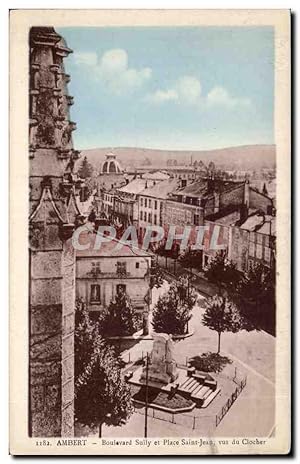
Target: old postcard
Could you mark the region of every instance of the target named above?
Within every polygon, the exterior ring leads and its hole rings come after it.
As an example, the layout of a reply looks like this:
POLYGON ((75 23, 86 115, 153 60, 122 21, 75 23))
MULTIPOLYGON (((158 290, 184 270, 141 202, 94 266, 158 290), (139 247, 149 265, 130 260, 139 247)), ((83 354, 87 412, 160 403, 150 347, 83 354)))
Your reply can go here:
POLYGON ((291 447, 290 364, 290 190, 291 155, 290 138, 290 14, 289 10, 16 10, 10 13, 10 149, 11 255, 10 360, 10 452, 15 455, 196 454, 288 454, 291 447))

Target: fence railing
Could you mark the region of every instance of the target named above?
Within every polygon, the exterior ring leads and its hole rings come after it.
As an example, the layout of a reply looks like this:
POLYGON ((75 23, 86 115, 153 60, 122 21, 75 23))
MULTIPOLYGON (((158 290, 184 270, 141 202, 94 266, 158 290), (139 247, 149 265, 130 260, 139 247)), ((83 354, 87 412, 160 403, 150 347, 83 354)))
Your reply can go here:
MULTIPOLYGON (((207 434, 209 430, 215 429, 214 422, 214 415, 205 415, 197 416, 192 414, 184 413, 173 413, 153 408, 150 406, 148 406, 147 411, 147 416, 150 418, 167 422, 188 428, 193 430, 198 429, 196 430, 203 429, 207 434)), ((133 404, 134 412, 145 416, 145 408, 142 406, 139 407, 133 404)))
POLYGON ((247 383, 247 377, 245 377, 236 388, 218 414, 216 414, 216 421, 215 426, 217 427, 220 423, 231 407, 241 393, 242 391, 245 387, 247 383))

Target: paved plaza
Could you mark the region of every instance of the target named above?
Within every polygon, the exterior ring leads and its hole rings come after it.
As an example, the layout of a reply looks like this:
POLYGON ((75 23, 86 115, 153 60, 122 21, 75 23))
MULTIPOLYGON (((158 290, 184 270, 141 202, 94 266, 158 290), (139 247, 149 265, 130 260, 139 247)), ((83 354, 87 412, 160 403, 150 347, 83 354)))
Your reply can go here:
MULTIPOLYGON (((262 331, 247 332, 243 330, 237 334, 225 333, 221 335, 221 354, 229 357, 233 361, 221 373, 224 377, 241 379, 247 376, 247 385, 218 426, 215 426, 215 415, 220 411, 235 387, 234 382, 223 381, 224 387, 216 399, 205 409, 195 409, 185 416, 175 418, 176 423, 172 423, 170 415, 154 412, 154 417, 150 407, 148 422, 148 437, 169 436, 268 436, 274 427, 275 395, 275 338, 262 331)), ((192 335, 184 339, 175 342, 174 354, 177 362, 184 365, 188 358, 198 355, 208 351, 215 352, 217 345, 217 334, 201 324, 205 297, 198 293, 198 301, 193 309, 189 329, 192 335)), ((108 437, 143 436, 144 424, 144 409, 140 408, 132 416, 127 423, 121 427, 103 427, 103 435, 108 437)), ((122 356, 126 362, 130 356, 131 363, 152 350, 152 340, 141 340, 129 349, 123 351, 122 356)), ((164 282, 161 288, 153 290, 153 307, 157 301, 158 297, 168 289, 168 283, 164 282)))

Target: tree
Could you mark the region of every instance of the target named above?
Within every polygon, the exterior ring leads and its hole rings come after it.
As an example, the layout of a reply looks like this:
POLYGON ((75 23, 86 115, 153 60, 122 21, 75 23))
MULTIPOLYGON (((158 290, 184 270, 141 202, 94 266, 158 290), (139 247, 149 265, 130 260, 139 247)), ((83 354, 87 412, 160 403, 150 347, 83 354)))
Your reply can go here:
POLYGON ((82 161, 80 166, 78 170, 78 174, 81 178, 86 179, 91 178, 93 174, 93 166, 89 162, 86 156, 85 156, 82 161))
POLYGON ((88 311, 82 299, 78 299, 76 302, 75 321, 75 334, 74 338, 75 348, 75 379, 77 379, 83 372, 86 366, 89 362, 95 349, 96 345, 100 340, 99 329, 98 322, 91 319, 88 311))
POLYGON ((125 292, 119 291, 108 307, 104 309, 101 313, 99 321, 101 333, 106 336, 126 336, 131 335, 141 328, 141 321, 138 312, 133 307, 130 300, 125 292))
POLYGON ((190 312, 186 305, 182 305, 178 297, 174 296, 171 292, 168 292, 163 295, 159 297, 158 301, 154 308, 152 316, 152 324, 155 332, 159 333, 163 333, 179 335, 186 333, 187 324, 191 317, 190 312))
POLYGON ((216 295, 206 300, 205 308, 206 308, 202 318, 202 323, 210 329, 216 331, 218 335, 218 345, 217 352, 219 355, 220 351, 221 334, 224 332, 232 332, 234 333, 240 330, 240 318, 239 313, 235 305, 229 300, 225 296, 216 295))
POLYGON ((237 286, 241 279, 241 275, 232 261, 228 260, 225 253, 221 251, 219 252, 212 258, 204 272, 205 277, 210 281, 217 285, 219 294, 222 294, 222 288, 225 287, 225 289, 228 293, 230 295, 236 291, 237 286))
MULTIPOLYGON (((175 260, 174 263, 175 263, 177 259, 179 255, 179 248, 177 244, 173 242, 173 245, 171 249, 166 249, 166 242, 162 240, 156 248, 154 252, 160 256, 165 257, 165 266, 167 269, 167 259, 170 258, 175 260)), ((174 274, 175 272, 175 264, 174 265, 174 274)))
POLYGON ((196 303, 197 299, 195 290, 193 286, 192 287, 192 282, 195 278, 188 274, 184 274, 179 277, 176 281, 171 284, 170 291, 178 295, 180 302, 188 307, 189 310, 193 310, 192 309, 196 303))
POLYGON ((99 324, 91 319, 82 301, 78 301, 76 311, 75 348, 75 417, 77 421, 92 428, 96 426, 99 427, 99 438, 101 434, 103 423, 116 426, 122 424, 129 417, 132 412, 130 389, 123 379, 121 373, 121 364, 120 359, 116 356, 112 347, 108 346, 99 334, 99 324))
POLYGON ((242 319, 244 329, 249 331, 254 329, 259 330, 263 328, 273 332, 275 331, 275 315, 276 311, 275 284, 275 268, 270 269, 260 263, 258 264, 251 264, 248 270, 244 275, 237 288, 236 296, 236 300, 242 319))
POLYGON ((152 316, 152 324, 154 329, 157 333, 161 332, 170 334, 181 335, 187 332, 188 323, 191 318, 191 311, 196 301, 196 292, 190 284, 189 277, 181 276, 176 282, 172 283, 168 292, 159 297, 158 301, 154 308, 152 316))
POLYGON ((157 262, 155 259, 152 259, 150 271, 150 289, 156 288, 160 288, 163 284, 164 280, 162 271, 157 262))
POLYGON ((186 250, 185 254, 180 255, 179 260, 180 263, 183 267, 191 269, 193 268, 198 270, 202 270, 202 251, 200 250, 186 250))

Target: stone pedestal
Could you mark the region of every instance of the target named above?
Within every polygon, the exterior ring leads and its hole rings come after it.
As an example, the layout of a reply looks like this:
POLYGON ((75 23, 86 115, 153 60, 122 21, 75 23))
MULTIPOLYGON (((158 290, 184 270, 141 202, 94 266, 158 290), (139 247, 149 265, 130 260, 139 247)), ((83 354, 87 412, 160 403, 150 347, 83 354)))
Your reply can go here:
MULTIPOLYGON (((159 385, 163 384, 167 384, 173 382, 177 379, 178 375, 176 364, 173 358, 173 352, 174 350, 172 338, 170 335, 162 333, 156 334, 154 332, 153 337, 154 339, 152 352, 150 358, 150 363, 148 369, 148 381, 152 383, 156 383, 159 385)), ((141 382, 146 382, 146 366, 143 370, 141 377, 141 382)))

